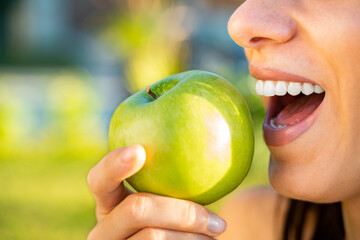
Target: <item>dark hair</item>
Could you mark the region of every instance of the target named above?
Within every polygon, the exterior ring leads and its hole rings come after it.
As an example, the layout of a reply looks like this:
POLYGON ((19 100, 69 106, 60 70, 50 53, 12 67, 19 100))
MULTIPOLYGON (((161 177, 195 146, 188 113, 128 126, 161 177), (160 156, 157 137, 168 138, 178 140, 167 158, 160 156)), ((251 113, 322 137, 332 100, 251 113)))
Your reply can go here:
POLYGON ((282 239, 285 240, 302 240, 306 218, 307 214, 312 210, 316 214, 315 227, 312 239, 315 240, 344 240, 345 234, 340 203, 324 204, 319 204, 291 199, 290 202, 286 217, 285 222, 282 239))

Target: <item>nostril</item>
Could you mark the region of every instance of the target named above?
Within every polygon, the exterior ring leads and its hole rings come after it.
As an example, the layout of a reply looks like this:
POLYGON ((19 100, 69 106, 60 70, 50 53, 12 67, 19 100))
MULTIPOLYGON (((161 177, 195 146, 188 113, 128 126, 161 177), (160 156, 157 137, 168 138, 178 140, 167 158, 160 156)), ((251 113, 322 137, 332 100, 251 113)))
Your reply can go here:
POLYGON ((252 43, 256 43, 262 40, 264 38, 260 37, 255 37, 251 39, 250 42, 252 43))
POLYGON ((265 40, 269 40, 269 38, 261 37, 252 37, 254 38, 250 39, 250 44, 255 45, 265 40))
POLYGON ((272 39, 265 37, 254 37, 250 39, 248 44, 251 48, 255 48, 255 49, 259 48, 265 43, 272 40, 272 39))

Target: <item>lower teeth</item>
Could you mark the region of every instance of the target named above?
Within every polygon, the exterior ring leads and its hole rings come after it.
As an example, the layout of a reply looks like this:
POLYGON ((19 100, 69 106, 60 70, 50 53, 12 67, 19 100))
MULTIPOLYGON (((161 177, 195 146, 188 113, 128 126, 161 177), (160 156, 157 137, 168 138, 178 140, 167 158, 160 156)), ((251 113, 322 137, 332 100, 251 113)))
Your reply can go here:
POLYGON ((270 122, 271 127, 272 127, 276 129, 281 129, 287 127, 287 125, 276 125, 275 122, 275 118, 271 119, 270 122))

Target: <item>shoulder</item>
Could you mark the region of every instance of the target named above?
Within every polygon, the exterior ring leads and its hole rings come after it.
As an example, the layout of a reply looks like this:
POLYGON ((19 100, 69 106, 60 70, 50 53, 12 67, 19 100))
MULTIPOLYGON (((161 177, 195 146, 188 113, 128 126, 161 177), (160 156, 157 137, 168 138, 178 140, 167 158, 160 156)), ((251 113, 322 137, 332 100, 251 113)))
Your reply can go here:
POLYGON ((261 239, 280 239, 282 228, 284 225, 286 212, 290 201, 286 198, 279 195, 271 188, 267 186, 261 187, 251 188, 243 191, 227 200, 220 210, 219 215, 227 221, 228 226, 226 232, 217 239, 221 240, 244 239, 250 239, 254 240, 261 239))

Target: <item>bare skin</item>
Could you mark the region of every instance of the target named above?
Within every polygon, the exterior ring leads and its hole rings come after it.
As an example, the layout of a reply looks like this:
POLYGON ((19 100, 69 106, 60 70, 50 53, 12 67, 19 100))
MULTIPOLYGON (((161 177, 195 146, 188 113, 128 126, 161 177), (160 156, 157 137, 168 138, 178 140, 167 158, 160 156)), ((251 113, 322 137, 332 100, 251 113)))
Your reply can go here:
MULTIPOLYGON (((282 239, 283 227, 284 229, 286 212, 289 205, 289 199, 282 196, 277 193, 270 187, 258 187, 244 190, 236 196, 228 200, 222 207, 219 213, 220 216, 225 219, 228 224, 225 232, 216 239, 221 240, 236 240, 240 239, 263 240, 277 240, 282 239)), ((304 240, 311 240, 314 229, 316 217, 315 216, 315 212, 310 211, 307 216, 304 228, 304 240)))
POLYGON ((88 240, 98 240, 102 239, 113 240, 128 239, 133 240, 150 239, 196 239, 200 240, 213 239, 225 230, 226 224, 223 220, 201 205, 189 201, 157 196, 157 195, 141 193, 132 194, 129 190, 124 187, 123 180, 139 171, 145 162, 146 156, 144 148, 140 145, 134 145, 129 147, 118 149, 111 152, 106 156, 94 167, 90 171, 88 177, 88 183, 96 201, 96 215, 98 222, 88 236, 88 240))
POLYGON ((229 200, 222 208, 219 214, 226 220, 228 224, 226 232, 217 239, 222 240, 239 239, 240 236, 242 239, 263 240, 261 239, 275 240, 280 239, 281 233, 281 228, 284 223, 285 209, 286 211, 287 204, 286 200, 278 195, 272 190, 269 188, 264 187, 260 188, 256 188, 247 190, 229 200))
MULTIPOLYGON (((360 136, 360 109, 358 105, 360 98, 360 70, 359 66, 360 58, 360 14, 360 0, 336 0, 332 1, 314 0, 248 0, 234 13, 229 22, 229 32, 234 41, 244 48, 250 64, 260 67, 274 68, 311 79, 323 87, 326 93, 319 116, 313 126, 298 138, 287 144, 280 146, 268 146, 271 153, 269 168, 269 180, 275 191, 283 196, 298 199, 320 203, 341 202, 345 225, 346 239, 351 240, 360 239, 360 136)), ((268 101, 269 97, 265 97, 264 102, 268 101)))
MULTIPOLYGON (((228 223, 228 230, 218 238, 223 240, 240 239, 279 239, 289 198, 305 200, 319 203, 342 202, 346 240, 360 239, 360 110, 358 104, 360 100, 360 30, 360 0, 248 0, 238 8, 229 21, 229 32, 234 41, 244 48, 250 64, 262 67, 274 68, 311 79, 323 87, 326 93, 322 109, 317 120, 309 130, 291 142, 281 146, 268 146, 271 153, 269 168, 269 178, 273 189, 256 189, 247 191, 227 202, 219 213, 228 223), (280 202, 279 211, 275 221, 276 202, 280 202)), ((225 231, 225 224, 209 224, 210 215, 215 219, 215 215, 203 207, 195 203, 147 194, 132 194, 124 188, 122 181, 136 172, 143 166, 146 158, 144 149, 138 145, 116 150, 110 153, 90 171, 88 180, 97 204, 96 212, 98 223, 89 235, 88 240, 116 239, 212 239, 225 231)), ((310 237, 314 227, 310 216, 305 234, 310 237)), ((264 98, 265 107, 269 98, 264 98)))

